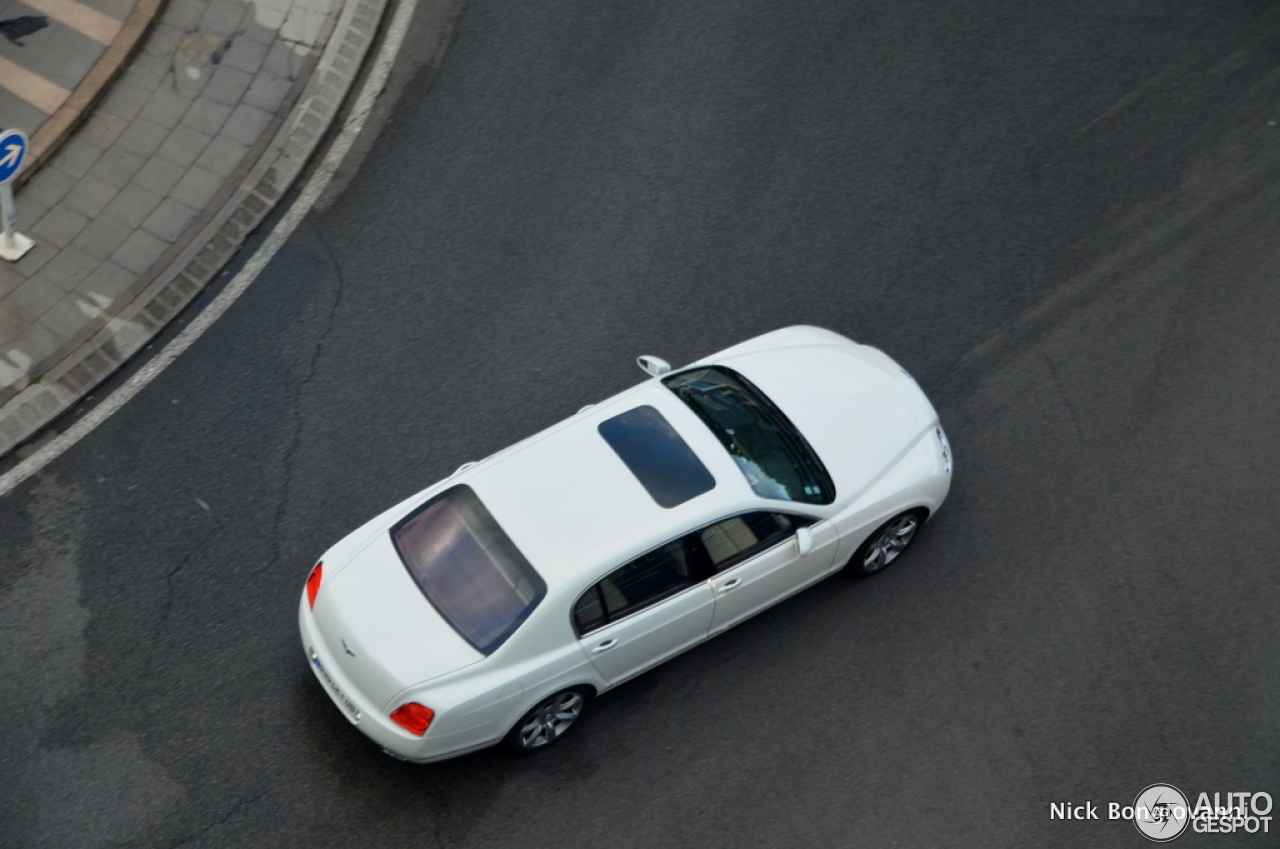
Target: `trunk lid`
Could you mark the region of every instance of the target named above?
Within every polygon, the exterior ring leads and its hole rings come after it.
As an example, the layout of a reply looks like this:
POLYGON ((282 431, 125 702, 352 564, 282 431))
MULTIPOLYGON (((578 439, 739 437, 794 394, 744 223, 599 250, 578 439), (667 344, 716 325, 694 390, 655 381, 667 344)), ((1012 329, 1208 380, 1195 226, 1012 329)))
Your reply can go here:
POLYGON ((404 689, 472 665, 483 657, 440 616, 408 574, 386 531, 381 532, 321 587, 314 610, 315 621, 331 657, 362 697, 385 712, 394 696, 404 689))

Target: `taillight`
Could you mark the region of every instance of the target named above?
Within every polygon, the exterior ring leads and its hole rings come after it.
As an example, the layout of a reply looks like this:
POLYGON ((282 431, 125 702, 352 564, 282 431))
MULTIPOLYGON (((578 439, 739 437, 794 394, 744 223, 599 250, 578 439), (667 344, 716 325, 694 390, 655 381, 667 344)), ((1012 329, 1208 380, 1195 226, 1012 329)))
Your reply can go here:
POLYGON ((426 732, 434 717, 434 711, 416 702, 410 702, 402 705, 390 714, 391 719, 414 735, 421 736, 426 732))
POLYGON ((310 573, 306 583, 306 588, 309 605, 313 610, 321 584, 323 571, 323 562, 318 562, 310 573))

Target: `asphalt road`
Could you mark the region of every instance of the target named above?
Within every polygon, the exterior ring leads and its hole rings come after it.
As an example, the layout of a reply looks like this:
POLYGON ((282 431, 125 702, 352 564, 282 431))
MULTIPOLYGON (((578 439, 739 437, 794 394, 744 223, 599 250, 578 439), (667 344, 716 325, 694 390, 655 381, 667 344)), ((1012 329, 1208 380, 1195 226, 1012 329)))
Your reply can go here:
MULTIPOLYGON (((398 99, 360 164, 222 321, 123 411, 0 504, 0 844, 13 847, 190 846, 650 847, 655 846, 1145 846, 1129 822, 1106 820, 1105 805, 1163 781, 1190 793, 1280 791, 1280 610, 1276 564, 1280 397, 1280 3, 1195 0, 1083 2, 512 2, 469 2, 438 74, 420 51, 404 54, 398 99), (883 348, 907 366, 936 401, 958 457, 953 495, 900 566, 865 583, 836 577, 598 701, 582 727, 553 751, 519 761, 494 750, 427 768, 390 761, 347 725, 310 676, 296 639, 295 601, 315 556, 374 513, 452 471, 637 381, 640 352, 681 363, 764 330, 798 322, 821 324, 883 348), (1100 805, 1101 821, 1050 820, 1051 802, 1100 805)), ((1180 846, 1276 846, 1280 809, 1268 835, 1183 835, 1180 846)))

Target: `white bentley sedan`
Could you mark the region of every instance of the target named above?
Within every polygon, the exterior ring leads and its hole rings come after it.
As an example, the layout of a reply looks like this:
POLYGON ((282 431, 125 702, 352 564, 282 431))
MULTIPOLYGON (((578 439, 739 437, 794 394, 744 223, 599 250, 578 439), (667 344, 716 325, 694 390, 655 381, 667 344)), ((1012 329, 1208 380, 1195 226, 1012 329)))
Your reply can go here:
POLYGON ((894 562, 949 493, 952 452, 932 406, 911 377, 884 353, 819 328, 801 326, 771 332, 676 371, 654 356, 638 361, 651 378, 432 486, 380 515, 327 550, 308 578, 298 609, 302 644, 313 672, 346 718, 391 755, 420 763, 440 760, 504 741, 516 751, 533 752, 554 743, 573 726, 593 697, 706 640, 842 568, 860 575, 874 574, 894 562))

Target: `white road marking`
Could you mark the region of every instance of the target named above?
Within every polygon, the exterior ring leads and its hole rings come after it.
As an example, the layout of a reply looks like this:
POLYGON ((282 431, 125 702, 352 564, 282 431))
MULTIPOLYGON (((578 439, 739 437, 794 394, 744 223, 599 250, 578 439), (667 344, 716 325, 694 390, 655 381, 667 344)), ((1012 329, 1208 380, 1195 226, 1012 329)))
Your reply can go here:
POLYGON ((274 230, 222 292, 176 337, 101 403, 64 432, 0 477, 0 496, 4 496, 76 444, 121 408, 159 375, 211 327, 248 288, 293 233, 328 185, 366 122, 385 85, 416 8, 417 0, 403 0, 398 5, 369 75, 341 131, 327 151, 320 165, 274 230))

